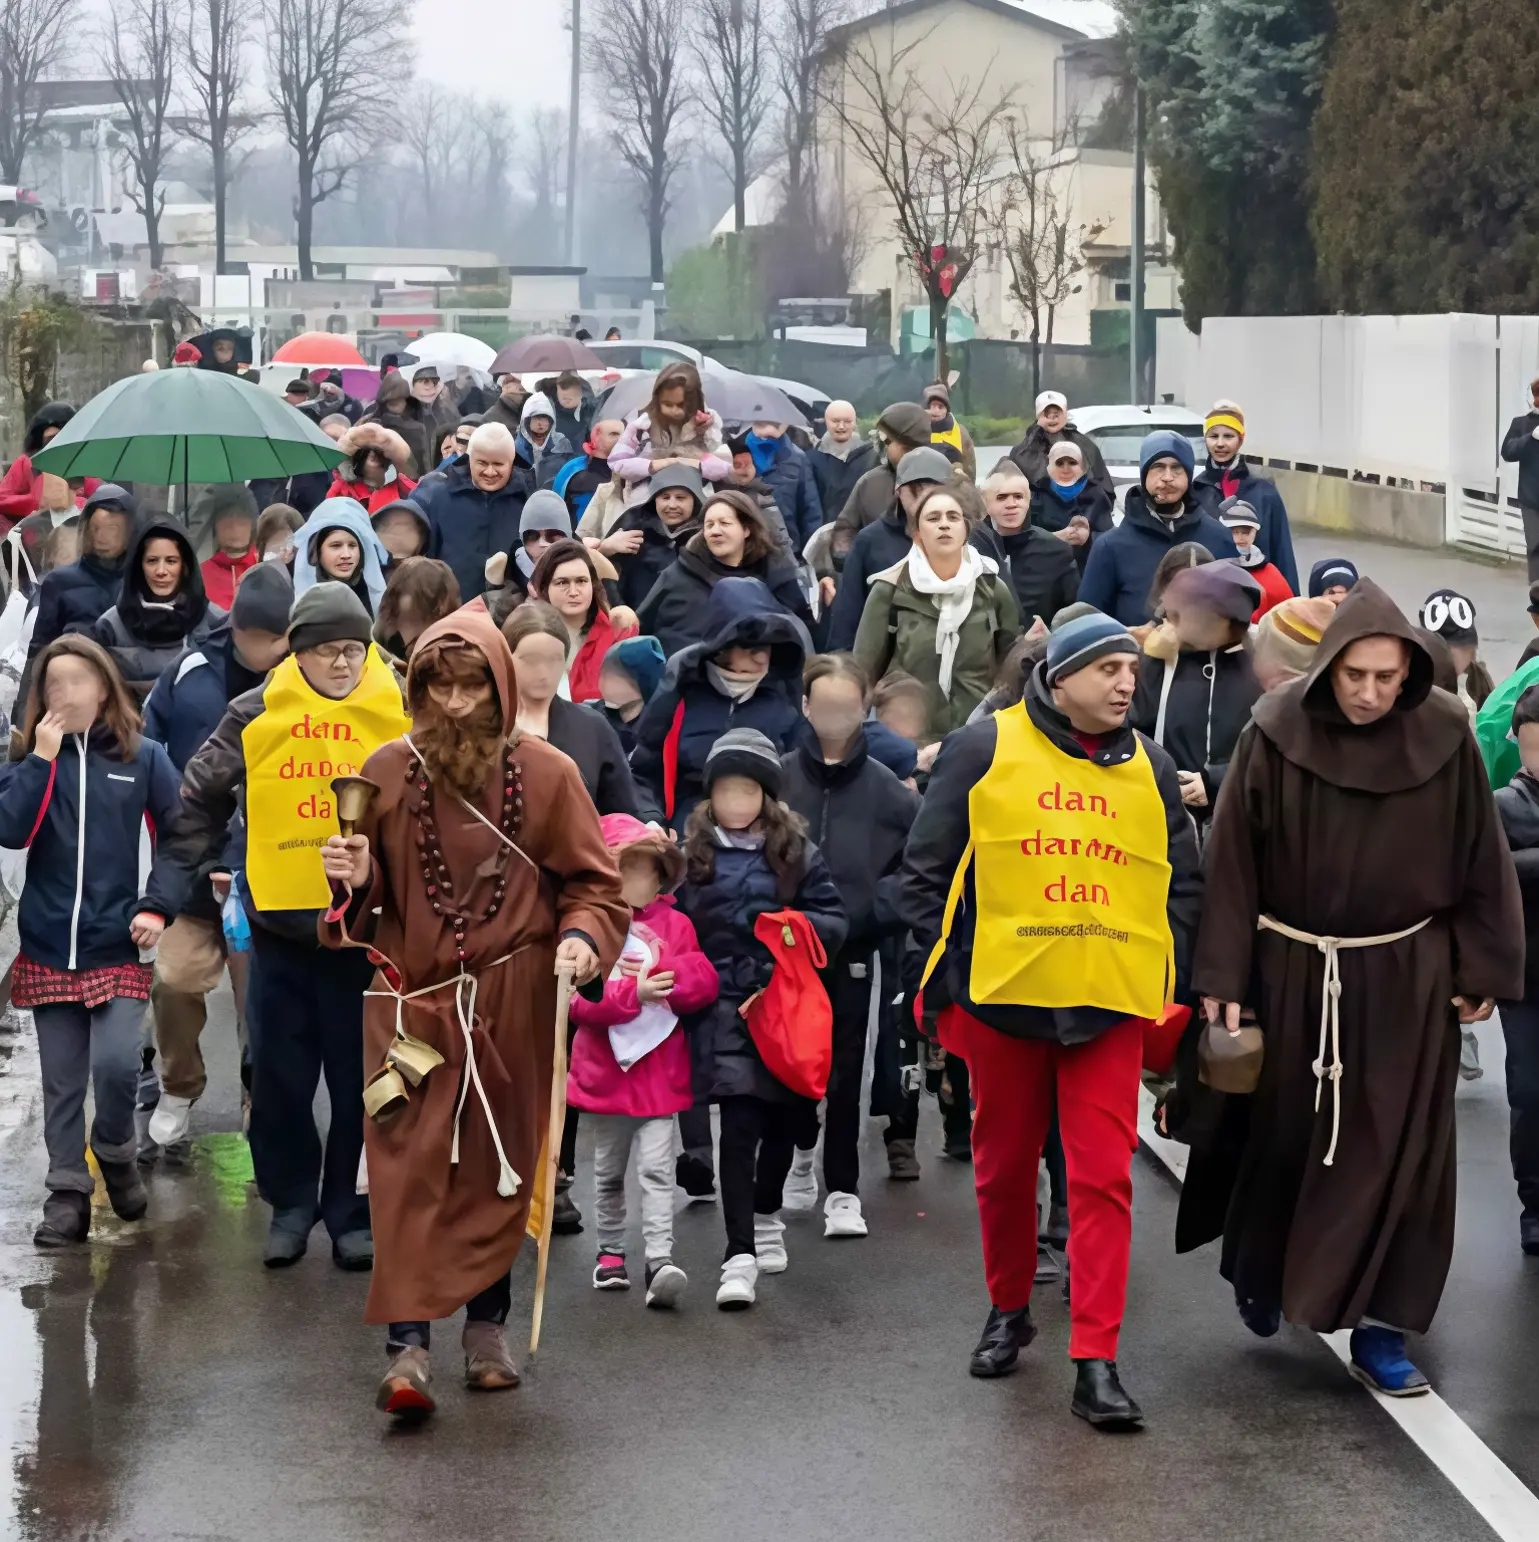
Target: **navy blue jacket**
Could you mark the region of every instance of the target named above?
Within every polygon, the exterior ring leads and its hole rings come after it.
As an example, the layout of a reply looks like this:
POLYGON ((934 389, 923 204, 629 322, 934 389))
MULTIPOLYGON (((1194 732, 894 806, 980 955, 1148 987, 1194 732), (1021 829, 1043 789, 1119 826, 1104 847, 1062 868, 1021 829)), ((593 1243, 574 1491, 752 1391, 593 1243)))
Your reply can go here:
POLYGON ((793 557, 798 561, 806 544, 825 521, 810 458, 785 435, 775 441, 776 449, 768 468, 759 471, 759 477, 768 487, 781 514, 791 541, 793 557))
POLYGON ((180 778, 161 744, 143 737, 134 756, 124 761, 110 732, 99 723, 86 735, 67 735, 53 763, 32 754, 0 768, 0 846, 28 849, 27 874, 19 909, 20 951, 37 962, 63 971, 115 966, 137 961, 139 951, 129 935, 129 923, 138 910, 160 910, 151 896, 139 897, 140 831, 147 817, 155 830, 165 830, 180 807, 180 778))
POLYGON ((806 726, 801 712, 803 663, 812 648, 806 630, 797 619, 778 608, 760 580, 749 578, 721 579, 712 590, 706 612, 706 641, 680 650, 669 660, 663 683, 638 719, 631 766, 646 819, 667 820, 681 832, 689 814, 702 795, 705 760, 714 742, 730 728, 756 728, 767 735, 781 755, 796 746, 806 726), (705 667, 718 653, 734 645, 770 647, 772 661, 767 675, 747 701, 734 702, 711 685, 705 667), (667 806, 667 785, 670 765, 674 779, 674 807, 670 817, 667 806), (676 714, 683 708, 676 745, 669 747, 676 714))
MULTIPOLYGON (((746 577, 762 581, 777 606, 810 628, 812 617, 793 564, 777 550, 760 562, 730 569, 719 562, 705 544, 703 536, 692 536, 669 567, 664 568, 636 608, 642 634, 656 636, 668 657, 711 635, 709 602, 717 584, 725 578, 746 577)), ((630 562, 646 560, 649 548, 645 545, 630 562)), ((625 577, 622 573, 621 595, 626 596, 625 577)), ((661 549, 654 543, 652 552, 661 549)))
POLYGON ((50 643, 71 630, 89 633, 100 618, 117 603, 127 565, 126 554, 110 563, 91 555, 42 575, 37 592, 37 616, 28 651, 29 659, 50 643))
POLYGON ((508 482, 496 492, 484 492, 472 483, 467 456, 464 463, 452 462, 442 483, 433 489, 424 507, 434 534, 429 554, 440 559, 453 569, 465 603, 482 594, 486 588, 485 569, 488 558, 518 546, 520 517, 526 500, 535 487, 533 472, 516 462, 508 482))
POLYGON ((767 985, 772 973, 772 955, 754 935, 754 922, 761 913, 793 908, 807 916, 830 958, 844 942, 849 922, 837 888, 822 855, 808 842, 799 882, 782 882, 769 866, 763 851, 718 847, 715 852, 712 878, 699 884, 687 882, 679 892, 679 906, 694 924, 701 949, 716 968, 720 981, 720 999, 699 1018, 692 1034, 696 1094, 701 1097, 752 1096, 783 1102, 795 1096, 767 1070, 737 1007, 767 985))
POLYGON ((265 677, 248 670, 234 654, 230 628, 227 622, 211 633, 205 642, 187 647, 173 665, 162 674, 144 705, 145 734, 163 745, 179 773, 217 728, 233 698, 261 685, 265 677))
POLYGON ((880 451, 875 442, 868 440, 854 448, 844 460, 818 446, 807 452, 817 490, 824 523, 833 522, 842 511, 860 477, 879 463, 880 451))
MULTIPOLYGON (((1234 494, 1253 508, 1261 521, 1256 543, 1269 561, 1278 568, 1296 595, 1301 593, 1297 565, 1287 513, 1279 491, 1274 483, 1253 473, 1242 459, 1236 469, 1239 473, 1234 494)), ((1222 501, 1225 496, 1222 489, 1222 468, 1215 468, 1211 462, 1197 473, 1196 481, 1199 486, 1212 487, 1222 501)))
POLYGON ((1123 523, 1094 540, 1078 592, 1078 600, 1092 605, 1126 625, 1142 624, 1150 619, 1149 597, 1159 560, 1175 545, 1196 541, 1219 559, 1238 556, 1230 534, 1209 509, 1215 490, 1195 483, 1196 496, 1172 525, 1150 512, 1143 489, 1135 487, 1127 491, 1123 523))

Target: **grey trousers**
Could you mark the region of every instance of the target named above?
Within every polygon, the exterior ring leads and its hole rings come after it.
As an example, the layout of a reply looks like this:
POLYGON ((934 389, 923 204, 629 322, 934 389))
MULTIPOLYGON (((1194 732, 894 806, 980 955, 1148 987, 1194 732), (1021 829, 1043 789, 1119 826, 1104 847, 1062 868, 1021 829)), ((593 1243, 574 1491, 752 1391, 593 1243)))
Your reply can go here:
POLYGON ((592 1129, 594 1144, 594 1169, 597 1240, 599 1252, 624 1254, 626 1234, 626 1178, 633 1141, 636 1147, 638 1179, 641 1192, 642 1230, 647 1262, 671 1259, 673 1236, 673 1117, 640 1118, 632 1116, 583 1113, 584 1126, 592 1129))
POLYGON ((94 1088, 95 1111, 90 1144, 100 1162, 134 1161, 137 1151, 134 1119, 146 1002, 128 997, 116 997, 94 1011, 77 1002, 34 1008, 44 1105, 44 1137, 50 1164, 45 1186, 50 1190, 70 1190, 90 1194, 95 1186, 86 1161, 85 1102, 88 1080, 94 1088))

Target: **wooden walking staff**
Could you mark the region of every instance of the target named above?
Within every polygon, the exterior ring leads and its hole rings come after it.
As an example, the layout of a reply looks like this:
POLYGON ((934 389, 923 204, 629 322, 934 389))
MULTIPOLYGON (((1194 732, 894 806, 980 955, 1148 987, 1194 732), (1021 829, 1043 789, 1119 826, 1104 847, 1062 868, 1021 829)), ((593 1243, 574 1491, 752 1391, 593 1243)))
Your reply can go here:
POLYGON ((570 963, 557 966, 558 991, 555 1018, 555 1036, 549 1119, 544 1162, 539 1173, 541 1216, 537 1247, 537 1269, 529 1350, 531 1357, 537 1352, 541 1330, 555 1197, 556 1175, 562 1139, 566 1104, 568 1022, 575 972, 570 963))

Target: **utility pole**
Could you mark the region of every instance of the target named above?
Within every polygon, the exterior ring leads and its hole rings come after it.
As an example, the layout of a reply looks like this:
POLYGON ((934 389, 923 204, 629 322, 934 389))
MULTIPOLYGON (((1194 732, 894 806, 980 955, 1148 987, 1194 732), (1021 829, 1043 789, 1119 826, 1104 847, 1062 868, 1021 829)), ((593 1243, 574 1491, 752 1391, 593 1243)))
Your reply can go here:
POLYGON ((580 128, 581 64, 581 0, 571 0, 571 58, 565 218, 564 259, 567 266, 575 266, 577 255, 577 239, 576 226, 578 149, 580 128))
POLYGON ((1144 405, 1144 362, 1141 356, 1144 325, 1145 205, 1145 97, 1141 86, 1135 86, 1134 111, 1134 154, 1131 223, 1130 300, 1130 401, 1135 405, 1144 405))

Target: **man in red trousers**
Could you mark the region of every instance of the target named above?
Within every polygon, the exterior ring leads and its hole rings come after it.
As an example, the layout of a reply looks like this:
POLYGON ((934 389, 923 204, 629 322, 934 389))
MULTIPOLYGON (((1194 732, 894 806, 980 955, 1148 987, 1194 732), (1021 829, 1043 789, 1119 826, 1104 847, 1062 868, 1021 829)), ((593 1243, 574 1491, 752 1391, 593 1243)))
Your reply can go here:
POLYGON ((1145 1024, 1185 989, 1189 943, 1201 909, 1198 853, 1173 763, 1160 747, 1125 725, 1137 677, 1139 645, 1121 624, 1098 612, 1062 626, 1028 679, 1023 702, 948 736, 906 848, 901 904, 916 941, 928 954, 923 1003, 946 1050, 966 1060, 974 1102, 973 1155, 991 1310, 969 1369, 981 1378, 1007 1374, 1036 1333, 1028 1310, 1036 1263, 1037 1168, 1055 1105, 1067 1164, 1072 1292, 1070 1354, 1078 1369, 1071 1410, 1100 1428, 1138 1427, 1143 1414, 1120 1384, 1115 1361, 1125 1301, 1131 1238, 1131 1178, 1145 1024))

